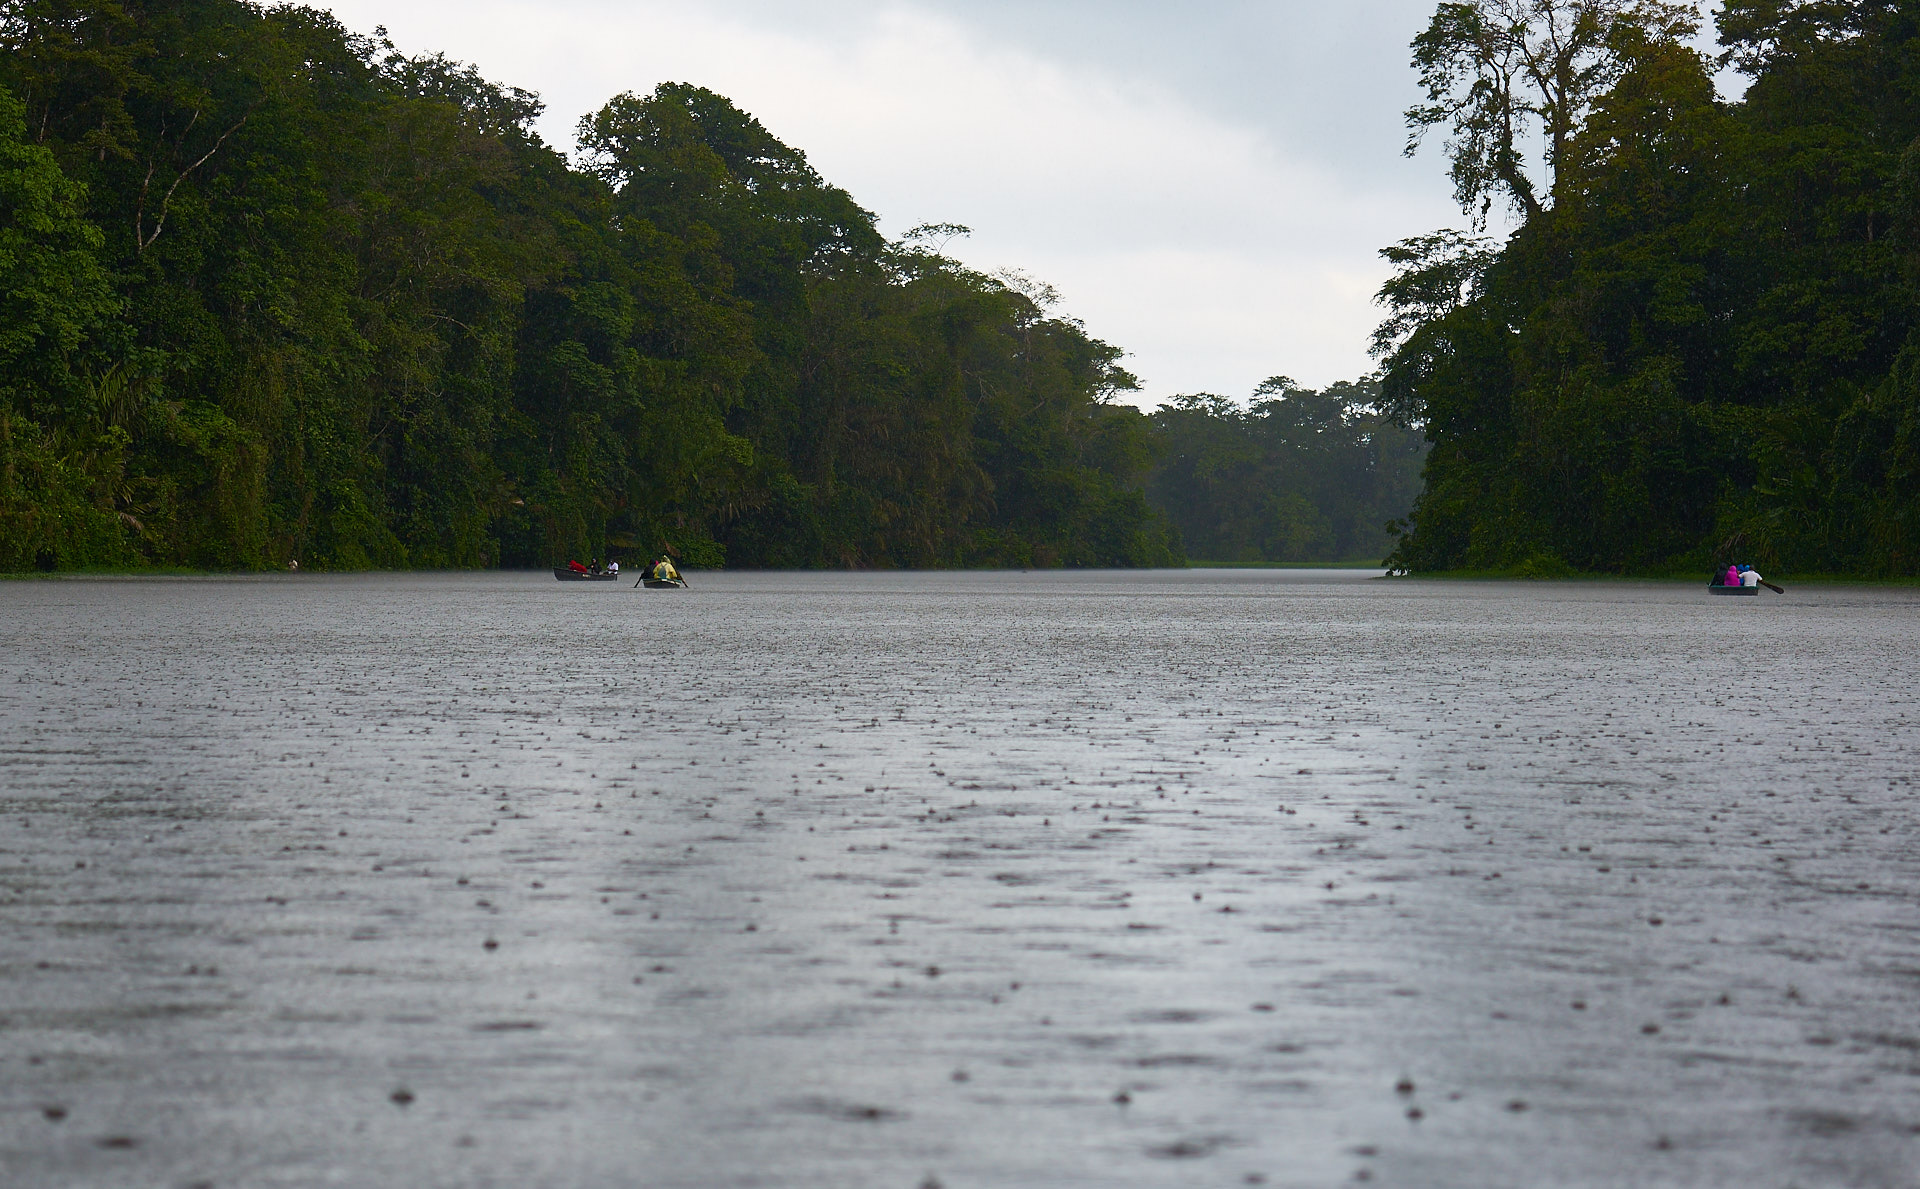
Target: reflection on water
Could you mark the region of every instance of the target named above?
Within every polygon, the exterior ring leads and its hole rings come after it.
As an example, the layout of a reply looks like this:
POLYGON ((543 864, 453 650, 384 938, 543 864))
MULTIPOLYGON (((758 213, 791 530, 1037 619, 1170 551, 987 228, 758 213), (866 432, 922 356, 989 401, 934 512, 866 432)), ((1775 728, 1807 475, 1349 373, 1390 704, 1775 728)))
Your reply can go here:
POLYGON ((1913 788, 1920 653, 1913 592, 1810 589, 1729 604, 1688 586, 1380 582, 1352 572, 1219 571, 1157 574, 695 575, 691 591, 631 591, 520 575, 0 583, 0 1160, 10 1185, 974 1186, 979 1185, 1909 1185, 1920 1162, 1920 955, 1913 788))

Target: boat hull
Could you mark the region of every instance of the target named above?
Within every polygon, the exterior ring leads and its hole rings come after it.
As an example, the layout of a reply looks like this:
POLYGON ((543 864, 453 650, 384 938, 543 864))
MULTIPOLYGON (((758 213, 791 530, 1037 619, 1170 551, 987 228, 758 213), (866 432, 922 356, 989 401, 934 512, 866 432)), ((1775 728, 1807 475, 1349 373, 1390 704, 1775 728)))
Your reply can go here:
POLYGON ((610 573, 580 573, 565 567, 554 567, 553 573, 556 580, 565 581, 597 581, 614 582, 618 580, 618 575, 610 573))
POLYGON ((1721 586, 1708 586, 1709 593, 1713 595, 1736 596, 1757 596, 1760 588, 1743 586, 1737 587, 1721 586))
POLYGON ((683 580, 661 580, 648 578, 643 581, 644 586, 649 589, 683 589, 687 586, 683 580))

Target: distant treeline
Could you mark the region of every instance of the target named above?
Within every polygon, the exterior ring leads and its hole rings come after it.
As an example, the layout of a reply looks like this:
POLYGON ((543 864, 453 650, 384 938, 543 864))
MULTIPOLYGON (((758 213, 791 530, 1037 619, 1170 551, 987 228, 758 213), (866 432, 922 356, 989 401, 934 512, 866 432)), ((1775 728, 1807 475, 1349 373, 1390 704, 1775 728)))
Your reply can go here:
POLYGON ((1689 47, 1698 22, 1692 6, 1648 0, 1476 0, 1442 4, 1413 49, 1430 102, 1408 113, 1416 133, 1441 126, 1461 205, 1482 220, 1494 204, 1514 210, 1521 226, 1502 244, 1453 231, 1409 241, 1387 252, 1400 271, 1383 293, 1392 315, 1379 334, 1385 407, 1432 435, 1425 490, 1392 560, 1403 569, 1697 570, 1731 559, 1794 570, 1889 575, 1920 574, 1920 7, 1895 0, 1725 0, 1718 10, 1719 63, 1689 47), (1742 101, 1718 100, 1711 74, 1730 63, 1751 81, 1742 101), (1527 168, 1518 137, 1534 129, 1547 147, 1544 172, 1527 168))
POLYGON ((1180 560, 1177 533, 1144 497, 1156 432, 1146 413, 1112 399, 1137 387, 1115 349, 1051 312, 1044 286, 966 270, 939 250, 960 228, 932 227, 888 243, 869 214, 724 97, 686 84, 617 97, 583 123, 578 167, 531 132, 538 99, 438 57, 407 56, 312 9, 215 0, 15 1, 0 5, 0 569, 167 565, 219 568, 532 567, 571 557, 671 554, 694 566, 1156 565, 1180 560))
POLYGON ((1178 527, 1188 556, 1196 560, 1239 563, 1280 562, 1379 561, 1392 548, 1388 524, 1404 516, 1417 497, 1426 445, 1422 436, 1380 413, 1378 379, 1338 384, 1319 392, 1303 389, 1286 377, 1274 377, 1258 387, 1247 407, 1213 394, 1178 397, 1152 414, 1160 456, 1148 484, 1149 499, 1178 527))

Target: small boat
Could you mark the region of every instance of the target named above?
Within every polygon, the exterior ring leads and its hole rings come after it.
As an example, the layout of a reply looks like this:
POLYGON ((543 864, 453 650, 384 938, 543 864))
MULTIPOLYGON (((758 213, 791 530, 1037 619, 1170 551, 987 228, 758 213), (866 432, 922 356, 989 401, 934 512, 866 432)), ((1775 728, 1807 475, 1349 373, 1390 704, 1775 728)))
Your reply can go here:
POLYGON ((1760 587, 1755 586, 1741 586, 1709 585, 1708 590, 1711 595, 1742 596, 1758 596, 1760 587))
POLYGON ((610 572, 580 572, 564 566, 555 566, 553 570, 554 577, 561 581, 617 581, 619 576, 610 572))
POLYGON ((682 578, 666 579, 644 578, 643 585, 649 589, 686 588, 687 584, 682 578))

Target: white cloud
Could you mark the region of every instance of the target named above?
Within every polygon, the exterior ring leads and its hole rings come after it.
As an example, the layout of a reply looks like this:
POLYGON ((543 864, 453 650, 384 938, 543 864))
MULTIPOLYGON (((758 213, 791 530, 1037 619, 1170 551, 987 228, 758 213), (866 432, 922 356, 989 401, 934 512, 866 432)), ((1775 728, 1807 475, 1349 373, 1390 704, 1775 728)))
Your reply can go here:
POLYGON ((490 77, 542 92, 550 106, 542 129, 555 144, 571 145, 574 121, 618 92, 685 80, 727 95, 878 215, 889 234, 929 220, 965 223, 976 233, 948 250, 981 269, 1018 268, 1058 288, 1064 312, 1082 319, 1092 333, 1128 350, 1150 403, 1182 390, 1241 395, 1276 371, 1317 386, 1366 370, 1365 342, 1378 315, 1369 298, 1384 276, 1377 247, 1450 221, 1454 213, 1426 187, 1408 194, 1347 181, 1334 165, 1286 155, 1268 129, 1190 103, 1169 85, 1084 61, 1066 62, 910 4, 841 5, 815 21, 752 19, 739 7, 660 2, 352 0, 332 6, 342 21, 362 31, 384 21, 403 50, 438 50, 475 63, 490 77))

